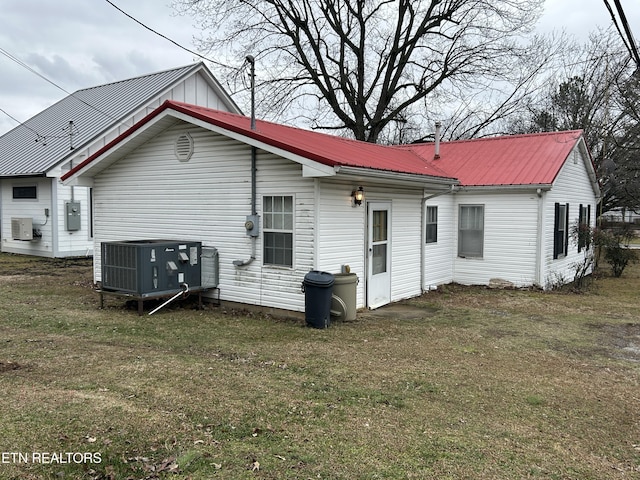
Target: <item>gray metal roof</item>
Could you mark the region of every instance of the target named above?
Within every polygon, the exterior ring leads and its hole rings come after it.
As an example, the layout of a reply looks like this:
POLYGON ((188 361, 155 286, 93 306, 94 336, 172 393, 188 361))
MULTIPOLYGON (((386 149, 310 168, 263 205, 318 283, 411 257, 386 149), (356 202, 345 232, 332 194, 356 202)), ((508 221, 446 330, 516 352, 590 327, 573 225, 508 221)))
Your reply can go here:
POLYGON ((110 130, 127 119, 136 111, 158 97, 175 84, 202 68, 210 77, 221 97, 226 100, 231 111, 239 109, 206 68, 203 63, 199 63, 76 91, 0 137, 0 177, 35 176, 43 176, 55 166, 74 157, 77 152, 88 146, 110 130), (69 121, 73 121, 73 151, 70 147, 69 121))

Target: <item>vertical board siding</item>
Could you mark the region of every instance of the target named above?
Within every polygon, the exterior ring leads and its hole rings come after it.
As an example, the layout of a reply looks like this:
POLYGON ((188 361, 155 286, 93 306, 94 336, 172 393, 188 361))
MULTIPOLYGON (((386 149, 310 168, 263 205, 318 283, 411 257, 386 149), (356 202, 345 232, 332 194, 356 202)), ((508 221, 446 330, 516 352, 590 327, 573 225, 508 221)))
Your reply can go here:
POLYGON ((314 211, 309 207, 313 202, 313 180, 301 179, 301 168, 293 162, 258 151, 257 164, 257 210, 261 215, 263 195, 293 195, 295 200, 294 268, 281 268, 262 266, 262 234, 255 240, 247 236, 244 226, 245 217, 251 213, 251 151, 249 146, 196 127, 179 126, 169 129, 95 177, 94 192, 95 216, 95 277, 97 281, 101 278, 99 243, 107 241, 159 238, 202 241, 203 245, 216 247, 219 253, 221 299, 302 311, 304 307, 304 297, 299 289, 305 273, 313 268, 314 211), (174 154, 174 142, 178 135, 188 131, 194 140, 194 154, 188 162, 179 162, 174 154), (255 245, 256 260, 246 267, 233 266, 233 260, 247 260, 251 256, 253 240, 255 245))
POLYGON ((228 110, 223 102, 217 94, 210 86, 202 74, 198 72, 196 75, 192 75, 151 101, 140 109, 136 111, 128 118, 124 119, 103 137, 91 145, 84 153, 88 156, 93 154, 108 143, 112 141, 137 122, 141 120, 167 100, 173 100, 225 111, 228 110))
POLYGON ((534 284, 536 280, 536 267, 538 208, 538 198, 535 192, 527 193, 504 193, 491 194, 473 193, 456 193, 453 215, 456 238, 454 245, 454 281, 463 284, 489 284, 491 279, 507 280, 517 286, 525 286, 534 284), (459 258, 457 251, 459 205, 484 205, 484 238, 482 258, 459 258))
POLYGON ((580 151, 578 147, 575 147, 559 174, 551 190, 545 194, 544 213, 545 236, 544 241, 543 278, 545 288, 550 288, 558 284, 562 280, 566 282, 573 280, 575 272, 574 265, 584 260, 587 250, 578 251, 576 242, 569 238, 567 255, 557 259, 553 259, 554 207, 555 203, 569 203, 569 231, 577 224, 579 217, 579 205, 591 206, 590 226, 595 227, 597 202, 585 164, 591 160, 585 157, 580 151))

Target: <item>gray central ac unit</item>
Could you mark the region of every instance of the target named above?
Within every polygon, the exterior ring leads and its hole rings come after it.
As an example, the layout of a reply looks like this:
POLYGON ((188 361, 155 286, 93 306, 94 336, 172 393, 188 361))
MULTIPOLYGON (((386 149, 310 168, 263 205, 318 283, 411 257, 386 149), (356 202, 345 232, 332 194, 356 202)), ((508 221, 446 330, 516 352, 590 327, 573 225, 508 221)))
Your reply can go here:
POLYGON ((102 288, 106 290, 131 294, 141 297, 160 296, 178 291, 188 285, 189 289, 201 289, 202 285, 201 263, 202 247, 201 242, 189 241, 184 242, 171 240, 135 240, 131 241, 107 242, 101 244, 102 278, 102 288))

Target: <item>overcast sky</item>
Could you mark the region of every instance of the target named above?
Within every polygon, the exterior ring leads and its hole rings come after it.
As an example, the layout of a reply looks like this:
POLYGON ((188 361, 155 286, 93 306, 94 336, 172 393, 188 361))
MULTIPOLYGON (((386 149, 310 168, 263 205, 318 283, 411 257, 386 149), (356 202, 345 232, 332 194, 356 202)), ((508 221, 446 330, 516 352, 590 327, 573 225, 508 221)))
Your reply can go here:
MULTIPOLYGON (((64 92, 6 56, 15 57, 68 92, 193 63, 198 58, 139 25, 103 0, 3 0, 0 15, 0 108, 20 121, 25 121, 40 111, 68 95, 64 92)), ((542 31, 564 30, 583 39, 599 26, 609 27, 610 17, 602 0, 546 0, 545 14, 538 28, 542 31)), ((115 4, 143 23, 193 51, 193 36, 199 33, 192 18, 177 16, 169 5, 171 0, 111 0, 115 4)), ((640 41, 640 0, 621 0, 634 34, 640 41)), ((16 122, 0 110, 0 135, 17 126, 16 122)))

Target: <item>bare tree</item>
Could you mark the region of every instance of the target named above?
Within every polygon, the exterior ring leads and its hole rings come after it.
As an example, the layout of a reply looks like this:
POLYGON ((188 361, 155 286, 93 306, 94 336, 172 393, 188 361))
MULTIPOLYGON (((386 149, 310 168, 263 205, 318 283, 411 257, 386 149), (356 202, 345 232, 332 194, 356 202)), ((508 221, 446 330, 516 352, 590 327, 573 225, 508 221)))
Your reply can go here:
MULTIPOLYGON (((244 59, 249 54, 256 58, 259 92, 259 112, 280 120, 293 113, 311 127, 341 131, 357 139, 373 142, 421 135, 421 118, 425 110, 442 111, 457 92, 480 94, 493 82, 505 82, 517 85, 526 75, 514 79, 514 58, 527 56, 531 49, 520 41, 530 31, 541 12, 544 0, 175 0, 174 7, 179 13, 195 16, 205 33, 198 46, 222 58, 244 59)), ((229 78, 240 69, 237 61, 222 76, 229 78)))
POLYGON ((568 55, 556 77, 549 78, 548 89, 538 98, 527 104, 519 120, 511 124, 511 133, 528 133, 542 131, 569 130, 579 129, 583 131, 598 173, 603 194, 601 213, 615 208, 640 209, 640 130, 640 73, 613 28, 594 32, 586 44, 572 46, 566 50, 568 55))

